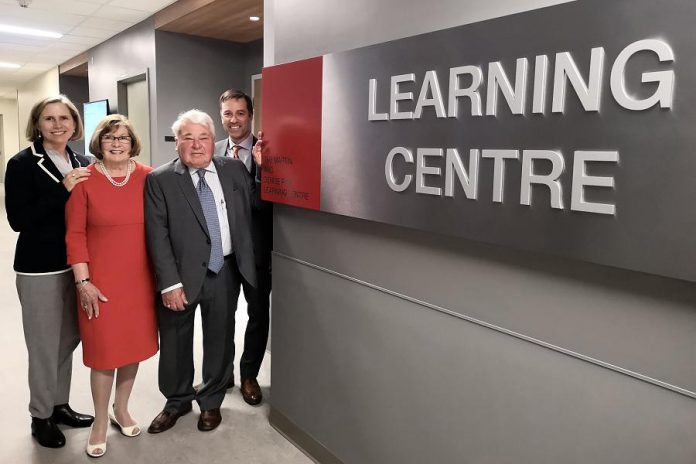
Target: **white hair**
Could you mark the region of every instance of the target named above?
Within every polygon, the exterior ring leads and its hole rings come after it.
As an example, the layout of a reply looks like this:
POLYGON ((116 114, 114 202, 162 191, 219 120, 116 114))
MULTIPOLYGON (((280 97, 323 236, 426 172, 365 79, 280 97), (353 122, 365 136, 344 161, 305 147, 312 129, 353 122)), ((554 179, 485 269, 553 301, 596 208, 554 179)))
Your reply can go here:
POLYGON ((201 125, 207 127, 213 139, 215 139, 215 129, 213 119, 206 113, 197 109, 190 109, 190 110, 180 113, 172 126, 172 131, 175 136, 179 138, 181 126, 186 123, 201 125))

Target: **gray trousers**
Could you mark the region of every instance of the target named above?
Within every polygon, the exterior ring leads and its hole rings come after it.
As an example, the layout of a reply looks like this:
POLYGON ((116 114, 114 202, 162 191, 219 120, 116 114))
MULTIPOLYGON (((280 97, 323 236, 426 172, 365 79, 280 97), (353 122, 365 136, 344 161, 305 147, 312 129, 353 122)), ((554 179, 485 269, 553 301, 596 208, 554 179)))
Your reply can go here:
POLYGON ((22 311, 23 327, 28 354, 28 377, 30 393, 29 411, 32 417, 44 419, 51 416, 55 405, 68 403, 72 369, 72 355, 80 340, 77 317, 76 294, 72 271, 59 274, 32 276, 17 274, 16 284, 22 311))
POLYGON ((160 390, 167 400, 164 410, 174 413, 183 411, 195 399, 199 404, 201 410, 219 408, 225 396, 227 382, 232 374, 234 354, 234 329, 236 304, 239 296, 241 276, 234 258, 226 258, 224 266, 217 275, 210 272, 206 275, 200 295, 195 301, 191 301, 184 311, 176 312, 165 308, 159 297, 157 307, 160 341, 159 378, 160 390), (193 389, 194 373, 193 345, 195 309, 200 303, 203 339, 202 385, 197 394, 193 389))

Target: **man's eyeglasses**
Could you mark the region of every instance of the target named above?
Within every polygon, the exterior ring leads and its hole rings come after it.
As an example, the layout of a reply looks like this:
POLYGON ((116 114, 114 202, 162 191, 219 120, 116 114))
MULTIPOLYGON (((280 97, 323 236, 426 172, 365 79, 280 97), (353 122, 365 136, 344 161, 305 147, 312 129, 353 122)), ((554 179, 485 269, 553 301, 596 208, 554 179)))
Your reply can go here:
POLYGON ((132 141, 132 137, 127 135, 121 136, 114 136, 110 134, 106 134, 101 137, 102 142, 109 143, 113 143, 116 141, 118 141, 122 143, 129 143, 132 141))

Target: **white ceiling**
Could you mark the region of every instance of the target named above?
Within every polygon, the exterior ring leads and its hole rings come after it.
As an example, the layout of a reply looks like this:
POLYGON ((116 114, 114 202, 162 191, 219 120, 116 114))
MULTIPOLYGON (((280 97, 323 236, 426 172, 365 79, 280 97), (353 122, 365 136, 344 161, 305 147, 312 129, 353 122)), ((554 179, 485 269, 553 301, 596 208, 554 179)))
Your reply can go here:
POLYGON ((48 30, 64 34, 60 39, 39 38, 9 34, 0 32, 0 62, 9 62, 21 65, 19 69, 0 69, 0 97, 15 98, 17 87, 46 71, 89 49, 157 12, 176 0, 33 0, 28 8, 21 8, 15 0, 0 0, 0 24, 7 24, 17 26, 48 30))

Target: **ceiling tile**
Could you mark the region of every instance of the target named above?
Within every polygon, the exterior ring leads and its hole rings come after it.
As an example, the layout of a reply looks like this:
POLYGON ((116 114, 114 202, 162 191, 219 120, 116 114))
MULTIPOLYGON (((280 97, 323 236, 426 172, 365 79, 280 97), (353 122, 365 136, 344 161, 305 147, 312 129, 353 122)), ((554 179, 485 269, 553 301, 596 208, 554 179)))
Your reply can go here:
POLYGON ((135 23, 139 22, 149 17, 152 13, 147 11, 125 8, 118 6, 104 5, 99 10, 92 14, 94 17, 111 19, 118 21, 123 21, 135 23))
POLYGON ((81 27, 85 27, 89 28, 100 29, 109 31, 118 32, 122 31, 136 23, 130 22, 118 21, 110 19, 102 18, 90 17, 80 24, 81 27))
POLYGON ((113 0, 108 4, 112 6, 134 9, 136 10, 147 11, 153 13, 158 11, 163 8, 175 2, 177 0, 113 0))
POLYGON ((102 29, 98 29, 87 27, 80 26, 73 28, 70 32, 70 34, 79 36, 96 38, 99 39, 104 40, 116 34, 116 32, 102 29))
POLYGON ((81 15, 71 14, 39 10, 34 10, 15 8, 8 5, 0 4, 0 23, 24 27, 42 29, 63 33, 65 32, 66 26, 73 26, 82 22, 87 16, 81 15))
POLYGON ((67 14, 75 14, 85 16, 93 13, 100 8, 100 5, 82 0, 33 0, 31 4, 28 8, 21 8, 15 3, 18 10, 24 11, 30 13, 38 11, 67 14))
POLYGON ((83 51, 87 48, 89 48, 94 45, 100 44, 100 39, 84 36, 71 34, 67 34, 60 39, 60 43, 64 43, 79 44, 84 46, 83 51))

